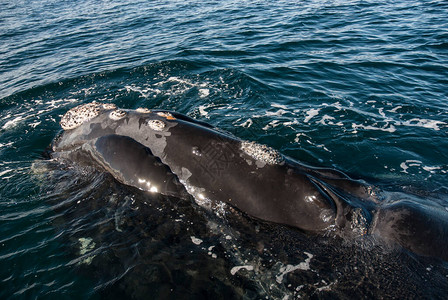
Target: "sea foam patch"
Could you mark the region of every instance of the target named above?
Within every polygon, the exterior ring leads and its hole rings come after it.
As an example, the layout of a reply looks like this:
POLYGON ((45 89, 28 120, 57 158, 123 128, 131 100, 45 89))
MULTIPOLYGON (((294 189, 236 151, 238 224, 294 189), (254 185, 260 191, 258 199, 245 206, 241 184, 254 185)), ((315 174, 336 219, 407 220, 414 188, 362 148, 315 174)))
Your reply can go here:
POLYGON ((302 262, 297 265, 291 265, 289 264, 280 268, 280 273, 276 276, 276 280, 279 284, 283 282, 283 277, 288 273, 298 270, 302 270, 307 271, 305 270, 310 270, 310 262, 314 255, 307 252, 303 252, 309 257, 306 258, 304 262, 302 262))

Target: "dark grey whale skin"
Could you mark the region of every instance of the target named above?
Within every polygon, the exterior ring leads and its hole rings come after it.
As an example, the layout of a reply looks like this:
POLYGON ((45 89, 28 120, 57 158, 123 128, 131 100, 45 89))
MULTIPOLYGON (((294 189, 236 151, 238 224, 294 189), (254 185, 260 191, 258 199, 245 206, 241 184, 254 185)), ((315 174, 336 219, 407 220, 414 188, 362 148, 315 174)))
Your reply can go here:
POLYGON ((111 110, 103 109, 99 115, 75 128, 63 132, 53 143, 51 156, 56 159, 62 159, 96 167, 113 175, 116 180, 143 190, 186 199, 193 197, 201 205, 210 207, 223 202, 235 207, 249 215, 262 220, 291 226, 307 232, 322 234, 334 233, 347 238, 363 235, 371 235, 391 245, 397 244, 420 255, 437 257, 448 261, 448 228, 447 213, 442 209, 424 206, 417 202, 407 198, 382 205, 383 192, 361 181, 353 180, 341 172, 332 169, 312 168, 285 157, 270 148, 242 141, 207 124, 174 112, 155 110, 147 112, 124 110, 125 116, 118 120, 110 117, 111 110))

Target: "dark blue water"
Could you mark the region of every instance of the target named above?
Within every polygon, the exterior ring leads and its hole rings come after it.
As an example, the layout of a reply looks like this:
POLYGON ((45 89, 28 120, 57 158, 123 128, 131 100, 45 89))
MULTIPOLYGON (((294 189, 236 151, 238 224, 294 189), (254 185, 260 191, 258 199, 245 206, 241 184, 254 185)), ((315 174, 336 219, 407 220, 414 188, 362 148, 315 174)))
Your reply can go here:
POLYGON ((118 184, 108 177, 91 171, 57 167, 41 162, 43 152, 60 130, 59 117, 74 106, 92 101, 109 102, 125 108, 149 107, 175 110, 219 127, 242 138, 269 145, 298 160, 312 165, 333 167, 386 189, 415 194, 442 209, 448 210, 448 17, 448 4, 440 1, 263 1, 0 1, 0 298, 109 298, 230 297, 234 298, 357 297, 445 297, 448 284, 446 263, 376 246, 352 245, 307 236, 286 228, 229 217, 210 216, 194 207, 149 196, 118 184))

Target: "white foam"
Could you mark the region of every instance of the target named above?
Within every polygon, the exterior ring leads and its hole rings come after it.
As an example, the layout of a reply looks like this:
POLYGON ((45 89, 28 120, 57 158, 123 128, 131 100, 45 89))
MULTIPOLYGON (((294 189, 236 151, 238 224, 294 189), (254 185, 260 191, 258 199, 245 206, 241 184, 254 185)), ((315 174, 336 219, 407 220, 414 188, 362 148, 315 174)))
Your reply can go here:
POLYGON ((400 164, 400 167, 404 170, 401 172, 408 173, 407 170, 409 167, 405 164, 407 163, 403 162, 400 164))
POLYGON ((38 121, 28 124, 30 127, 35 128, 42 123, 40 122, 42 121, 38 121))
POLYGON ((324 122, 331 120, 335 120, 335 118, 331 116, 328 115, 324 115, 318 123, 320 123, 324 125, 328 125, 324 122))
POLYGON ((193 243, 197 245, 199 245, 204 241, 200 239, 193 236, 190 237, 193 243))
MULTIPOLYGON (((390 109, 387 108, 393 104, 391 103, 387 103, 387 107, 379 107, 377 114, 358 109, 351 103, 349 109, 362 115, 368 116, 377 121, 372 124, 368 125, 368 123, 359 124, 353 123, 351 128, 355 129, 354 133, 356 133, 358 129, 381 131, 393 133, 397 131, 397 127, 403 126, 412 127, 419 127, 439 131, 448 127, 448 123, 443 121, 431 119, 417 118, 411 118, 413 119, 403 121, 387 116, 388 113, 397 114, 398 110, 404 107, 399 105, 390 109), (376 126, 380 122, 386 124, 385 126, 376 126)), ((342 122, 335 123, 334 117, 325 115, 318 123, 325 125, 332 125, 343 126, 342 122)), ((310 108, 306 113, 304 122, 307 123, 318 114, 321 108, 310 108)), ((321 107, 331 107, 335 108, 335 112, 339 111, 344 108, 339 102, 332 104, 323 103, 321 107)), ((298 112, 301 110, 294 110, 294 112, 298 112)), ((403 116, 401 113, 399 117, 403 116)), ((338 116, 341 118, 344 116, 338 116)))
POLYGON ((433 167, 425 166, 421 167, 426 171, 431 173, 435 173, 435 170, 441 170, 442 168, 437 166, 433 167))
POLYGON ((401 163, 400 166, 403 170, 403 171, 401 172, 408 173, 407 170, 409 167, 420 167, 422 163, 421 161, 417 160, 406 160, 406 161, 401 163))
POLYGON ((321 145, 316 145, 316 147, 321 148, 328 152, 332 152, 323 144, 319 144, 321 145))
POLYGON ((331 116, 327 115, 324 115, 321 119, 321 120, 316 123, 318 123, 324 125, 331 125, 342 126, 344 125, 341 121, 336 123, 332 121, 336 119, 335 118, 331 116))
POLYGON ((14 127, 17 126, 20 121, 24 120, 25 119, 21 116, 18 116, 12 120, 7 121, 1 128, 5 130, 10 129, 14 127))
POLYGON ((249 265, 243 265, 241 266, 236 266, 232 268, 230 272, 232 274, 230 275, 235 275, 239 270, 244 269, 249 270, 247 271, 251 271, 255 268, 253 266, 249 265))
MULTIPOLYGON (((89 238, 79 238, 78 240, 80 244, 79 254, 82 256, 86 255, 88 253, 93 251, 96 246, 95 242, 91 239, 93 238, 87 237, 89 238)), ((83 259, 78 263, 82 264, 85 264, 89 265, 92 261, 94 259, 95 255, 91 255, 83 259)))
POLYGON ((140 95, 144 98, 148 98, 152 95, 154 97, 156 97, 156 95, 162 93, 162 92, 160 89, 154 88, 149 87, 145 88, 135 86, 131 86, 127 85, 123 88, 125 88, 127 92, 133 91, 134 92, 140 93, 140 95))
POLYGON ((304 120, 304 123, 308 123, 311 119, 319 114, 320 108, 316 109, 313 108, 306 111, 306 116, 304 120))
POLYGON ((4 144, 0 143, 0 148, 12 146, 10 145, 13 145, 13 142, 11 142, 4 144))
POLYGON ((205 109, 209 107, 205 105, 201 105, 200 107, 199 105, 199 111, 202 116, 207 116, 208 114, 208 113, 205 109))
POLYGON ((274 128, 278 126, 279 124, 280 126, 279 121, 280 120, 274 120, 270 122, 267 125, 262 128, 264 130, 266 130, 264 131, 271 129, 269 128, 274 128))
POLYGON ((176 82, 185 84, 189 85, 193 85, 192 83, 186 80, 180 78, 176 76, 172 76, 167 79, 167 82, 176 82))
POLYGON ((84 93, 84 95, 88 95, 92 94, 92 92, 96 87, 94 86, 92 86, 88 88, 84 88, 77 91, 71 92, 69 93, 73 95, 78 95, 84 93))
POLYGON ((352 126, 353 129, 355 134, 359 128, 366 130, 370 130, 381 131, 392 133, 396 131, 396 130, 395 126, 391 124, 387 124, 383 127, 378 127, 369 125, 357 124, 353 123, 352 126))
MULTIPOLYGON (((436 171, 438 171, 442 173, 446 173, 446 171, 440 166, 427 166, 423 165, 423 162, 418 160, 405 160, 407 161, 401 163, 400 166, 402 170, 401 172, 409 174, 408 173, 408 169, 412 167, 418 168, 421 170, 423 170, 432 174, 436 173, 436 171)), ((422 171, 418 172, 421 173, 421 172, 422 171)))
POLYGON ((78 240, 80 244, 80 255, 83 255, 90 251, 94 249, 96 245, 95 242, 93 242, 92 238, 79 238, 78 240))
POLYGON ((402 106, 398 106, 390 110, 388 110, 388 112, 395 113, 396 113, 398 109, 402 108, 402 106))
POLYGON ((239 125, 236 126, 239 126, 247 128, 251 127, 253 124, 253 122, 251 118, 248 119, 244 122, 239 125))
POLYGON ((298 125, 299 123, 297 119, 295 117, 293 121, 291 121, 283 122, 283 125, 288 127, 292 128, 292 125, 298 125))
POLYGON ((412 127, 419 127, 431 129, 438 131, 443 127, 447 127, 448 125, 447 123, 441 121, 426 119, 413 118, 413 119, 403 122, 400 123, 400 125, 412 127))
POLYGON ((295 139, 293 140, 297 143, 300 143, 300 140, 302 136, 305 137, 309 138, 306 134, 302 133, 297 133, 295 139))
POLYGON ((46 110, 46 111, 50 111, 52 107, 53 108, 58 108, 62 106, 66 103, 74 103, 79 101, 78 99, 72 98, 65 98, 63 99, 53 100, 45 102, 46 107, 47 107, 51 108, 46 110))
POLYGON ((331 290, 331 286, 332 286, 338 283, 338 280, 335 280, 335 281, 328 284, 323 280, 322 281, 322 282, 327 285, 325 285, 321 287, 317 288, 317 291, 327 291, 331 290))
POLYGON ((210 92, 210 90, 209 89, 201 88, 203 89, 199 89, 199 94, 200 98, 203 98, 209 96, 210 92))
POLYGON ((286 110, 289 108, 285 105, 283 105, 274 103, 270 105, 273 107, 280 108, 286 110))
POLYGON ((283 109, 280 109, 275 112, 273 112, 267 111, 265 115, 268 116, 281 116, 289 112, 287 112, 287 111, 283 109))
POLYGON ((2 176, 12 171, 12 169, 9 169, 5 170, 1 172, 0 171, 0 176, 2 176))
MULTIPOLYGON (((201 206, 209 209, 213 201, 204 195, 205 189, 201 188, 190 185, 186 180, 180 179, 180 181, 185 187, 188 193, 193 196, 194 199, 197 204, 201 206)), ((182 177, 186 177, 187 180, 190 176, 191 176, 191 172, 187 169, 186 168, 182 168, 182 173, 183 173, 182 177)))
POLYGON ((285 266, 280 268, 280 274, 276 276, 276 279, 277 283, 281 284, 285 275, 296 270, 310 270, 310 262, 313 256, 313 255, 307 252, 303 252, 309 257, 307 258, 306 258, 304 262, 302 262, 297 265, 291 265, 289 264, 285 266))
POLYGON ((183 79, 179 77, 175 76, 171 76, 166 79, 161 81, 154 84, 155 86, 162 87, 161 90, 152 88, 147 88, 146 90, 164 94, 177 95, 183 94, 188 91, 195 87, 198 89, 198 93, 200 98, 204 98, 210 95, 211 90, 208 82, 194 82, 188 79, 183 79), (170 86, 165 86, 168 84, 170 86))

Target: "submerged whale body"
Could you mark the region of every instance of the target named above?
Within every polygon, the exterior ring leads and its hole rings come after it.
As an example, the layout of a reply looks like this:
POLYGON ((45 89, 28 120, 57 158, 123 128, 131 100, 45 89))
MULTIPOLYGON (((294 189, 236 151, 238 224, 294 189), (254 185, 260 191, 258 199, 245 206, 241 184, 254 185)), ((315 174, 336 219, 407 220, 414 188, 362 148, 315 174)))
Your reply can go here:
POLYGON ((362 181, 353 180, 343 173, 332 169, 314 168, 299 163, 264 145, 241 140, 219 130, 208 124, 174 112, 147 109, 127 110, 118 109, 113 105, 93 102, 76 107, 68 111, 60 121, 64 132, 53 141, 51 157, 92 166, 109 173, 119 182, 146 191, 186 199, 193 198, 199 205, 213 209, 221 203, 226 203, 253 217, 266 221, 287 225, 310 233, 338 235, 348 239, 366 235, 372 236, 388 244, 397 244, 420 255, 438 257, 448 261, 448 225, 447 212, 437 207, 427 207, 411 197, 404 196, 392 202, 383 201, 386 193, 362 181))

